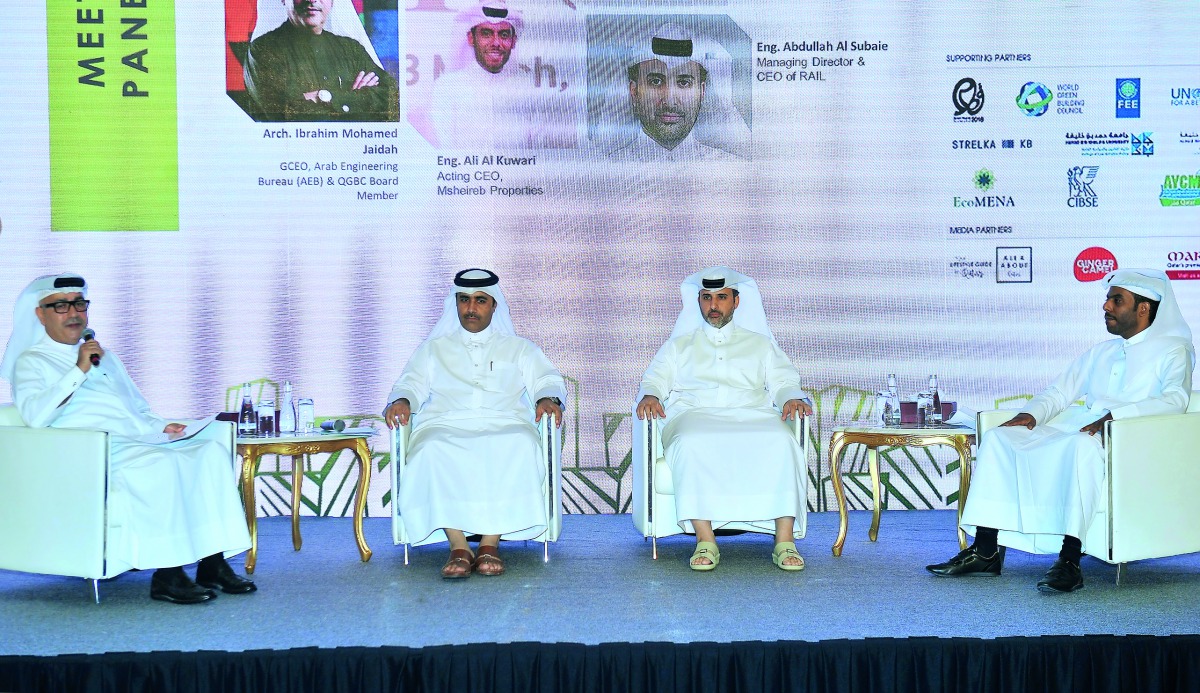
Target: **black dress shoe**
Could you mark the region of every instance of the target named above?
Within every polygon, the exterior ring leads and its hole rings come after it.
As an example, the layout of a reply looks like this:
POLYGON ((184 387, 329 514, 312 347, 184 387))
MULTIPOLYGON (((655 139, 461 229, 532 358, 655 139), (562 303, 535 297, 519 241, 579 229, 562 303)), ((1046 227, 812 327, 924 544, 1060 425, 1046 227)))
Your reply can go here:
POLYGON ((934 575, 943 576, 972 576, 995 577, 1001 574, 1005 553, 1005 547, 1000 546, 994 555, 988 557, 982 556, 973 545, 962 551, 948 562, 926 566, 927 570, 934 575))
POLYGON ((181 569, 169 571, 156 571, 151 580, 151 599, 180 604, 195 604, 212 600, 217 597, 216 593, 198 585, 189 578, 181 569))
POLYGON ((1051 568, 1037 584, 1037 589, 1042 592, 1049 593, 1065 593, 1074 591, 1083 588, 1083 583, 1081 567, 1070 561, 1060 558, 1055 561, 1051 568))
POLYGON ((200 562, 197 568, 196 583, 204 587, 218 589, 229 594, 244 594, 253 592, 257 590, 256 584, 251 580, 237 575, 225 560, 211 561, 207 559, 200 562))

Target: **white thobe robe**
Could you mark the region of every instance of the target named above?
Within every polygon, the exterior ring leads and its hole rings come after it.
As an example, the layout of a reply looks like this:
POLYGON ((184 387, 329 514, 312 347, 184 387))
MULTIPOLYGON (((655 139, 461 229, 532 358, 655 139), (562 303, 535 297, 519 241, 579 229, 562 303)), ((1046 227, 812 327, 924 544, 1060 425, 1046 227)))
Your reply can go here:
POLYGON ((1058 553, 1064 534, 1086 541, 1087 530, 1103 497, 1106 470, 1101 434, 1089 435, 1078 430, 1110 413, 1116 419, 1185 412, 1190 396, 1192 361, 1186 344, 1180 339, 1145 339, 1145 331, 1129 339, 1106 340, 1084 353, 1052 384, 1022 409, 1038 421, 1033 431, 1022 427, 998 427, 983 434, 961 526, 973 536, 977 526, 999 529, 999 544, 1031 553, 1058 553), (1081 398, 1086 406, 1070 407, 1081 398))
POLYGON ((613 161, 644 162, 679 162, 690 161, 731 162, 742 161, 742 159, 724 150, 701 143, 697 140, 692 132, 673 149, 667 149, 654 140, 639 127, 636 136, 631 142, 609 154, 609 159, 613 161))
POLYGON ((442 74, 434 84, 430 117, 441 148, 467 150, 472 154, 489 154, 492 148, 525 148, 534 146, 535 139, 531 117, 530 99, 532 95, 524 85, 520 75, 515 73, 517 66, 510 61, 500 73, 490 73, 473 62, 459 71, 442 74))
POLYGON ((389 402, 407 398, 413 411, 413 428, 397 503, 408 534, 416 545, 446 541, 444 528, 459 529, 468 534, 501 535, 505 539, 532 539, 545 532, 549 511, 542 492, 549 471, 539 456, 538 430, 534 422, 534 403, 544 397, 566 398, 563 378, 538 347, 523 338, 495 333, 491 327, 474 334, 461 329, 456 333, 428 340, 414 353, 389 396, 389 402))
POLYGON ((644 375, 638 399, 650 394, 663 402, 667 417, 661 433, 665 457, 671 470, 679 526, 691 533, 691 519, 710 520, 716 528, 736 521, 773 533, 775 518, 798 515, 807 501, 807 472, 802 449, 780 414, 787 400, 809 398, 800 386, 799 374, 785 354, 769 338, 731 323, 720 329, 707 325, 668 341, 658 351, 644 375))
POLYGON ((76 366, 78 346, 61 344, 45 336, 20 356, 15 365, 12 395, 24 421, 31 427, 80 428, 110 432, 110 469, 107 510, 108 536, 107 560, 111 569, 146 569, 186 565, 217 552, 232 555, 249 549, 250 542, 230 452, 216 441, 193 438, 164 444, 141 443, 134 438, 162 432, 168 421, 154 414, 115 353, 107 350, 100 365, 91 367, 86 374, 76 366))

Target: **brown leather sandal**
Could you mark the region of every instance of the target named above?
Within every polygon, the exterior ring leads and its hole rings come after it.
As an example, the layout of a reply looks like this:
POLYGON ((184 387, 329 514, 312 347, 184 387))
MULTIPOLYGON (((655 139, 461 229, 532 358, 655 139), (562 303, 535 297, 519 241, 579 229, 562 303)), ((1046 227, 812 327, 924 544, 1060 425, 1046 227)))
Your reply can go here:
POLYGON ((475 557, 469 549, 452 549, 448 560, 441 569, 441 576, 445 579, 462 579, 470 577, 475 565, 474 560, 475 557))
POLYGON ((482 576, 498 576, 504 573, 505 569, 504 563, 498 553, 498 547, 494 546, 478 546, 478 554, 474 562, 474 570, 482 576))

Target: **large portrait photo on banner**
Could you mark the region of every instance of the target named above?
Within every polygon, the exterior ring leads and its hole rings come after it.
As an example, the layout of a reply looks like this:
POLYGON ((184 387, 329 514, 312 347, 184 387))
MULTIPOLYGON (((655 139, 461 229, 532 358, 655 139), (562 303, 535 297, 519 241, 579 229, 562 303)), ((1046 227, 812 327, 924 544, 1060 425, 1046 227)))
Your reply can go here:
POLYGON ((730 17, 723 15, 590 15, 587 21, 588 45, 588 80, 587 101, 589 141, 609 160, 618 162, 739 161, 751 159, 753 118, 750 38, 730 17))
POLYGON ((470 0, 466 2, 422 3, 406 11, 406 81, 407 119, 424 139, 439 149, 476 153, 491 148, 510 149, 572 148, 577 146, 581 107, 582 26, 573 10, 565 5, 525 0, 470 0))
POLYGON ((226 87, 228 95, 257 122, 393 122, 398 120, 398 43, 396 0, 226 0, 226 87))

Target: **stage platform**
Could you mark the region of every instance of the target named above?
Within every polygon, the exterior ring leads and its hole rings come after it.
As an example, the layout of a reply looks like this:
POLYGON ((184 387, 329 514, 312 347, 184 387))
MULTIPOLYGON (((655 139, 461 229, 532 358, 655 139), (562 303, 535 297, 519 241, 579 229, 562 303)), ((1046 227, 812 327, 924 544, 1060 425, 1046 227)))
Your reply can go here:
POLYGON ((1116 691, 1133 674, 1142 690, 1200 690, 1200 577, 1200 555, 1131 563, 1120 587, 1113 584, 1117 568, 1085 557, 1085 590, 1069 595, 1042 595, 1033 587, 1054 558, 1012 553, 1000 578, 950 580, 929 576, 922 568, 957 551, 951 511, 885 512, 878 543, 865 538, 870 513, 854 513, 843 557, 831 556, 837 513, 811 514, 808 537, 798 544, 808 569, 787 574, 770 564, 771 538, 749 534, 721 539, 722 564, 712 573, 694 573, 686 565, 693 541, 684 535, 660 540, 657 562, 627 516, 566 516, 562 541, 551 545, 549 563, 543 563, 540 543, 502 545, 509 571, 504 577, 443 581, 437 572, 445 558, 444 545, 412 549, 408 567, 385 519, 367 519, 365 531, 375 557, 360 563, 348 519, 303 518, 304 549, 293 552, 287 518, 261 519, 257 594, 224 595, 209 605, 181 606, 149 601, 149 572, 129 573, 101 584, 101 605, 92 603, 90 583, 78 579, 0 572, 0 691, 70 690, 530 690, 964 690, 1032 690, 1047 680, 1116 691), (991 670, 998 678, 994 687, 982 678, 991 670))

